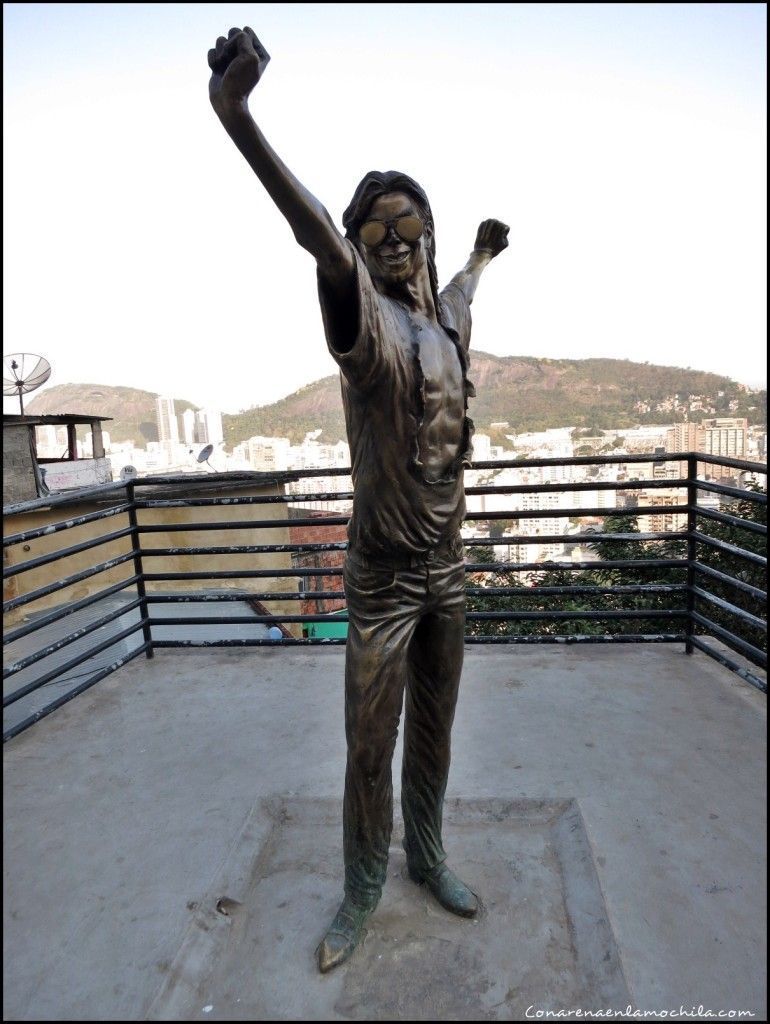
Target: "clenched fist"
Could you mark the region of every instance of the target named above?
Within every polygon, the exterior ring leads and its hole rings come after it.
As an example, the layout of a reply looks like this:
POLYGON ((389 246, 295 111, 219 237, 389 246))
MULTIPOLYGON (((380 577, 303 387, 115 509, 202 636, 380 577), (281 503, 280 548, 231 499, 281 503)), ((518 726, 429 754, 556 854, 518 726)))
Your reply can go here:
POLYGON ((208 61, 212 74, 209 84, 209 92, 212 105, 219 111, 244 102, 260 79, 270 59, 269 55, 260 42, 251 28, 245 27, 241 30, 235 27, 230 29, 227 38, 219 37, 214 48, 208 51, 208 61))
POLYGON ((490 253, 493 258, 509 245, 507 236, 510 227, 497 220, 491 219, 481 223, 478 229, 474 251, 485 251, 490 253))

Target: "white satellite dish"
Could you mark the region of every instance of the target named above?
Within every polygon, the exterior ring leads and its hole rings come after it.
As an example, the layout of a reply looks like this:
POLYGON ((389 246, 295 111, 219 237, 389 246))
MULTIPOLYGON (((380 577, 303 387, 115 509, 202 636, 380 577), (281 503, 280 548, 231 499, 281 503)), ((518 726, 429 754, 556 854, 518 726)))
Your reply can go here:
POLYGON ((137 469, 131 465, 127 465, 122 468, 120 472, 120 481, 125 482, 136 478, 138 474, 137 469))

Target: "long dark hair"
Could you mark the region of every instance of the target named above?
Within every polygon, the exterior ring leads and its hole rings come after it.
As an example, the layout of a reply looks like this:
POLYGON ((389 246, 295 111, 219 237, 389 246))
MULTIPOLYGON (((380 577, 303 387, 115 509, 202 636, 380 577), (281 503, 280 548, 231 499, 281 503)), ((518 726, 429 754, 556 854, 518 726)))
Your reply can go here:
POLYGON ((425 225, 430 227, 429 241, 425 248, 431 289, 437 316, 440 322, 443 320, 441 308, 435 259, 435 227, 429 201, 423 188, 413 179, 403 172, 393 171, 382 172, 370 171, 362 179, 358 185, 351 201, 343 214, 342 221, 345 231, 345 236, 358 246, 358 230, 364 222, 374 201, 382 195, 395 192, 405 193, 412 199, 425 225))

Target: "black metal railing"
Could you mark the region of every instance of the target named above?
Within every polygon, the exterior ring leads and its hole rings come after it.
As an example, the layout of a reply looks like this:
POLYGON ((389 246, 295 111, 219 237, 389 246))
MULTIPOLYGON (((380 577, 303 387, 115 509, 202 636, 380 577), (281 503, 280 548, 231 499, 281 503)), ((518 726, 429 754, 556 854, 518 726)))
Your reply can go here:
MULTIPOLYGON (((766 567, 766 491, 755 484, 736 486, 698 476, 699 466, 735 471, 736 477, 766 475, 765 465, 696 453, 475 462, 473 471, 542 470, 645 464, 665 470, 666 465, 679 462, 688 472, 675 478, 473 485, 466 488, 467 497, 527 495, 541 504, 552 494, 676 490, 680 504, 499 509, 470 511, 466 518, 466 535, 477 523, 487 524, 487 535, 467 535, 468 644, 568 643, 682 643, 687 654, 700 650, 763 691, 767 684, 744 663, 766 669, 766 592, 760 581, 766 567), (589 544, 597 556, 583 561, 495 560, 493 548, 566 543, 589 544), (581 534, 534 534, 520 525, 535 520, 594 519, 624 527, 581 534), (641 516, 679 515, 687 522, 682 529, 640 532, 627 526, 641 516), (719 510, 697 504, 700 493, 716 494, 724 501, 719 510), (494 523, 515 522, 519 532, 495 534, 494 523)), ((7 740, 138 656, 161 648, 343 644, 344 637, 295 636, 288 628, 329 622, 328 614, 271 612, 264 603, 342 599, 341 590, 267 590, 191 592, 178 586, 217 581, 338 579, 342 574, 345 540, 279 543, 153 546, 153 536, 228 531, 294 530, 344 527, 349 514, 169 522, 169 510, 303 505, 322 502, 351 502, 352 491, 337 491, 202 497, 152 497, 153 490, 184 480, 199 487, 201 478, 149 477, 126 482, 123 499, 106 508, 5 536, 5 594, 28 572, 60 572, 62 560, 94 551, 94 565, 9 596, 3 606, 6 614, 79 586, 91 591, 94 577, 126 567, 126 577, 9 628, 3 636, 6 649, 38 633, 48 641, 4 666, 4 680, 53 658, 22 685, 3 697, 5 708, 80 669, 86 677, 14 722, 3 734, 7 740), (8 557, 31 542, 112 518, 126 521, 109 532, 20 561, 8 557), (178 627, 260 625, 281 628, 281 637, 161 639, 158 631, 178 627), (159 616, 156 609, 165 604, 244 602, 259 610, 248 615, 159 616), (122 594, 120 606, 51 641, 49 632, 66 618, 122 594), (159 559, 200 559, 200 568, 169 571, 159 559), (213 569, 205 562, 215 556, 236 559, 234 568, 213 569), (94 659, 120 644, 128 648, 92 670, 94 659), (98 550, 115 544, 126 549, 98 561, 98 550), (319 558, 318 565, 290 564, 291 556, 319 558), (59 653, 77 642, 82 650, 62 662, 59 653), (257 568, 244 568, 242 559, 263 556, 257 568), (96 632, 93 645, 78 643, 96 632), (283 564, 264 564, 264 555, 283 564), (338 564, 321 564, 331 554, 338 564), (118 628, 124 615, 131 623, 118 628), (174 592, 159 592, 174 583, 174 592)), ((301 479, 349 476, 349 469, 301 470, 301 479)), ((264 486, 265 474, 228 475, 228 484, 264 486)))

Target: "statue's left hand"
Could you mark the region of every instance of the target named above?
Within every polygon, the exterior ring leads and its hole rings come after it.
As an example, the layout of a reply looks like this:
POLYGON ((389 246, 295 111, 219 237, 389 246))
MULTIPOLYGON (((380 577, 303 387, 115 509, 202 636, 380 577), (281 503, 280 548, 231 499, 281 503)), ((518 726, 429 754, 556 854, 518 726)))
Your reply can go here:
POLYGON ((490 253, 493 258, 508 246, 508 237, 509 227, 498 220, 490 219, 481 223, 478 229, 474 251, 485 251, 490 253))

